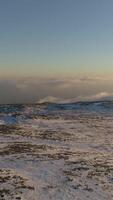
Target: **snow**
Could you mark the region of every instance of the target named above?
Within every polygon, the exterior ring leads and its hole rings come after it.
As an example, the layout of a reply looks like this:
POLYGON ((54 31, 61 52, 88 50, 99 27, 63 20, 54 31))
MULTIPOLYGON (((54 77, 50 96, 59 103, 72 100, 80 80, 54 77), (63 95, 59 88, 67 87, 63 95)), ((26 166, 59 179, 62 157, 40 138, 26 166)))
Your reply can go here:
POLYGON ((0 199, 11 200, 15 199, 32 200, 104 200, 113 200, 113 120, 112 103, 104 102, 85 103, 72 105, 68 104, 64 105, 51 104, 43 105, 23 105, 18 107, 18 105, 1 106, 0 109, 0 199))

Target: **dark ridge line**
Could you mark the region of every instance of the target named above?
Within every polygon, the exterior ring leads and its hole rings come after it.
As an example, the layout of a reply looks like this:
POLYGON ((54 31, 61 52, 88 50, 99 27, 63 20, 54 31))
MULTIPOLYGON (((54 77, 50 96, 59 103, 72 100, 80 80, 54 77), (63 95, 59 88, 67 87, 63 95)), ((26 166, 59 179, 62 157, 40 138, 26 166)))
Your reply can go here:
POLYGON ((43 105, 50 105, 48 104, 55 105, 69 105, 82 104, 82 103, 85 104, 102 103, 113 103, 113 100, 101 100, 103 101, 98 100, 96 101, 80 101, 74 102, 64 103, 50 102, 36 103, 6 103, 8 104, 4 103, 1 103, 0 106, 28 106, 43 105))

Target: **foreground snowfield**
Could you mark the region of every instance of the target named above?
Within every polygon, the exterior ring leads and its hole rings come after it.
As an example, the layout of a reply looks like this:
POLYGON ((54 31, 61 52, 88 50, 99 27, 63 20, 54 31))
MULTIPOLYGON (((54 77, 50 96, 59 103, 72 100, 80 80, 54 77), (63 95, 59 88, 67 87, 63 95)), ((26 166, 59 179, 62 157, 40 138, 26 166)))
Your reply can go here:
POLYGON ((113 102, 94 102, 90 103, 86 102, 87 103, 81 103, 61 105, 53 104, 31 105, 8 105, 0 106, 0 200, 46 200, 113 200, 113 102))

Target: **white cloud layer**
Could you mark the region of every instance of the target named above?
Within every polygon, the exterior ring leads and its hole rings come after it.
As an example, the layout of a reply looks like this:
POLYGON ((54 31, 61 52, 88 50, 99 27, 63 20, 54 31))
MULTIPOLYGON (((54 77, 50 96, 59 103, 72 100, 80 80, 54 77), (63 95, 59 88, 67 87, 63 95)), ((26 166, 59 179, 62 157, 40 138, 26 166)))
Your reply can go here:
POLYGON ((74 98, 69 99, 65 99, 51 96, 48 96, 44 98, 37 101, 36 103, 43 103, 47 102, 56 103, 72 103, 80 101, 92 101, 107 100, 113 100, 113 93, 101 92, 94 95, 84 96, 78 96, 74 98))

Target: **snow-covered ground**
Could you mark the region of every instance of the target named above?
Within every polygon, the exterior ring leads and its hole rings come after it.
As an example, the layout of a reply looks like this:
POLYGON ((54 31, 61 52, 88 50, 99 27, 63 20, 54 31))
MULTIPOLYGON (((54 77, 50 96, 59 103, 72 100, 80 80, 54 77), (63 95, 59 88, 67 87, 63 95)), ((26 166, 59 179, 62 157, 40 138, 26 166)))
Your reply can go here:
POLYGON ((69 104, 63 105, 53 104, 31 105, 1 105, 0 108, 0 200, 60 200, 113 200, 113 102, 86 102, 84 103, 69 104))

